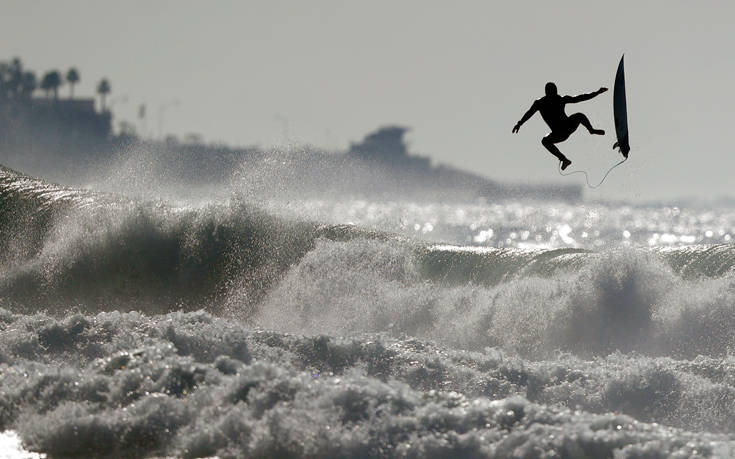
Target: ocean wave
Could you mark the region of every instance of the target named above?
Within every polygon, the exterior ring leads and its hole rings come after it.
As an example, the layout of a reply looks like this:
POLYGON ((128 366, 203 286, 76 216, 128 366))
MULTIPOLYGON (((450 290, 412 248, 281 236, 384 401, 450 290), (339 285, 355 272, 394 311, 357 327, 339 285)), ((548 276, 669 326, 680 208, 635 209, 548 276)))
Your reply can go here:
POLYGON ((31 313, 41 310, 60 316, 71 311, 86 312, 138 310, 149 314, 201 309, 284 332, 350 336, 355 333, 387 333, 392 336, 414 336, 465 349, 499 347, 537 360, 560 350, 586 356, 605 355, 617 351, 685 357, 729 355, 735 344, 735 247, 726 245, 667 248, 612 248, 607 250, 474 248, 431 244, 346 225, 328 225, 279 217, 234 200, 227 204, 177 208, 157 202, 130 201, 111 195, 66 189, 5 170, 0 172, 0 219, 3 223, 2 245, 9 248, 0 273, 0 302, 12 311, 31 313))
POLYGON ((342 457, 423 457, 435 455, 493 457, 547 453, 574 456, 648 455, 727 456, 734 452, 731 437, 711 432, 730 433, 735 426, 735 362, 704 357, 691 361, 618 354, 586 361, 565 353, 546 361, 529 361, 492 348, 479 352, 453 350, 419 340, 370 335, 348 338, 292 335, 254 329, 241 322, 218 318, 204 312, 178 313, 156 316, 120 312, 70 316, 62 320, 43 315, 18 315, 0 309, 0 430, 17 430, 27 448, 56 455, 151 455, 247 457, 257 456, 342 457))
POLYGON ((349 238, 357 234, 370 234, 356 229, 337 225, 320 225, 277 218, 244 204, 236 203, 195 207, 171 207, 158 202, 131 201, 100 193, 72 190, 3 170, 0 174, 0 219, 2 226, 3 269, 0 273, 0 298, 7 306, 17 310, 36 311, 42 309, 63 313, 71 306, 86 311, 139 309, 150 312, 162 312, 179 309, 217 308, 218 300, 235 282, 241 293, 247 290, 250 304, 255 303, 282 272, 307 252, 318 237, 349 238))
MULTIPOLYGON (((536 359, 549 358, 559 349, 584 356, 605 355, 615 351, 638 352, 653 355, 695 356, 700 354, 714 356, 729 355, 735 343, 735 274, 729 273, 718 277, 685 279, 655 253, 628 249, 594 253, 558 253, 559 261, 552 271, 542 270, 543 275, 527 267, 533 256, 525 253, 523 263, 511 253, 514 269, 495 276, 505 280, 487 285, 473 282, 447 283, 426 280, 423 252, 409 250, 391 242, 358 239, 344 242, 321 241, 270 290, 258 309, 255 319, 263 327, 290 332, 350 336, 356 333, 386 332, 393 336, 416 336, 459 348, 474 349, 496 346, 536 359)), ((237 301, 236 291, 229 301, 237 301)))

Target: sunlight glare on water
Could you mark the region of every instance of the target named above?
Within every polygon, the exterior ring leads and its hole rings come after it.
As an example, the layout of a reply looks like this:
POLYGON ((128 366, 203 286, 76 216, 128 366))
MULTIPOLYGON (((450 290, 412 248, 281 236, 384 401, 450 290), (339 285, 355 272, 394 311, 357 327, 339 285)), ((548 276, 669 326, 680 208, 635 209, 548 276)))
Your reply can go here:
POLYGON ((595 249, 611 245, 620 245, 636 247, 657 246, 678 246, 704 243, 709 244, 729 243, 732 239, 730 228, 735 227, 735 210, 728 208, 716 212, 694 208, 649 205, 645 206, 619 205, 611 203, 591 203, 583 205, 563 203, 531 203, 507 202, 494 204, 481 202, 460 204, 403 202, 395 201, 371 202, 346 199, 342 201, 316 200, 301 202, 298 206, 274 202, 272 211, 289 216, 333 223, 350 223, 358 226, 393 232, 412 238, 463 245, 526 248, 552 248, 569 247, 595 249))

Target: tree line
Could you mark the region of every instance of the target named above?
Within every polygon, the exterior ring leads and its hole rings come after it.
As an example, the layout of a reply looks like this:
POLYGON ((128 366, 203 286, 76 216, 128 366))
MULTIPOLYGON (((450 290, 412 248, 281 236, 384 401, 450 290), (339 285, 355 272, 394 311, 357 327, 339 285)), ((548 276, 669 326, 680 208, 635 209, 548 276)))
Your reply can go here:
MULTIPOLYGON (((45 91, 45 98, 50 99, 53 95, 53 100, 59 100, 59 88, 65 84, 70 86, 69 99, 74 99, 74 87, 81 79, 80 72, 74 67, 69 68, 65 74, 56 69, 47 71, 39 81, 35 72, 24 67, 21 59, 17 57, 8 62, 0 60, 0 103, 6 102, 17 103, 29 102, 35 91, 40 90, 45 91)), ((111 91, 111 86, 107 78, 103 78, 96 86, 97 93, 100 97, 102 110, 106 110, 105 105, 106 97, 111 91)))

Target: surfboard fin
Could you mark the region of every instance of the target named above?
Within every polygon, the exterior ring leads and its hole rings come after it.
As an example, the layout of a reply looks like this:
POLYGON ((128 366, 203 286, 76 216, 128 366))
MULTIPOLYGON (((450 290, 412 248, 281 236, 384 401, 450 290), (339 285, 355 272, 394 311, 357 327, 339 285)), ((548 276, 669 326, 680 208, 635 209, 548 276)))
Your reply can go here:
POLYGON ((613 145, 612 149, 617 149, 627 160, 629 151, 624 151, 619 142, 615 142, 613 145))

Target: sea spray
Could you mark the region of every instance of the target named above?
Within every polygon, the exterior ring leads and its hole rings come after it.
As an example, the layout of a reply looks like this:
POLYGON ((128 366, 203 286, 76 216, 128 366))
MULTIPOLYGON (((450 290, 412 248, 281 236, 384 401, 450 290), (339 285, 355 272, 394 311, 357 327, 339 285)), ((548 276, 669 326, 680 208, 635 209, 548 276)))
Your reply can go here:
POLYGON ((607 205, 456 204, 452 206, 374 200, 359 208, 389 218, 365 224, 325 211, 328 218, 309 217, 311 203, 295 201, 285 212, 275 200, 258 204, 256 199, 187 203, 127 198, 108 193, 74 190, 3 170, 0 191, 2 266, 0 270, 0 430, 18 433, 26 447, 54 455, 169 456, 303 456, 422 457, 434 455, 492 457, 538 454, 570 456, 733 456, 735 365, 732 356, 735 316, 735 251, 726 243, 731 212, 717 216, 662 208, 607 205), (389 215, 404 213, 423 221, 419 229, 389 215))
POLYGON ((359 239, 345 242, 322 241, 287 273, 261 304, 255 322, 267 328, 300 333, 350 335, 357 333, 387 333, 393 336, 415 336, 466 349, 482 349, 487 346, 498 346, 535 359, 550 358, 558 349, 585 356, 604 355, 617 351, 658 355, 691 356, 702 355, 725 356, 734 343, 735 291, 731 288, 735 279, 731 274, 715 279, 705 278, 684 280, 663 260, 652 254, 632 249, 621 249, 598 253, 578 270, 564 268, 552 277, 529 275, 521 269, 504 282, 488 286, 469 283, 461 286, 429 282, 421 275, 421 254, 389 242, 359 239))

